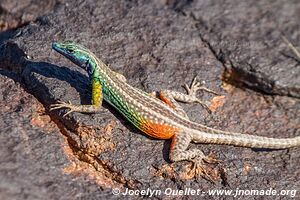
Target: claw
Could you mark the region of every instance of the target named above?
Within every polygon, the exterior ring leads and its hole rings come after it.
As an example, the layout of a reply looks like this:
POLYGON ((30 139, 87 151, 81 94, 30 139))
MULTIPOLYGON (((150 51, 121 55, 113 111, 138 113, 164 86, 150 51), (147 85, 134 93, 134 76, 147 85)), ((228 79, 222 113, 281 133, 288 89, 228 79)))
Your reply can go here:
POLYGON ((209 108, 209 106, 205 103, 200 100, 196 97, 196 93, 198 90, 202 90, 213 94, 218 95, 218 93, 203 86, 201 84, 197 79, 197 77, 195 77, 192 81, 191 85, 189 86, 186 84, 183 85, 183 86, 186 90, 188 94, 191 98, 191 102, 196 102, 200 104, 211 114, 212 112, 209 108))
POLYGON ((201 83, 197 81, 197 77, 194 77, 193 81, 192 79, 192 83, 191 86, 196 86, 194 85, 199 84, 201 83))
POLYGON ((72 101, 68 101, 68 103, 66 103, 62 101, 58 100, 56 104, 54 104, 50 105, 50 109, 49 110, 51 111, 63 108, 67 108, 70 109, 68 112, 63 115, 63 117, 64 117, 71 113, 75 111, 73 106, 71 102, 72 101))
POLYGON ((218 93, 214 91, 203 86, 202 85, 198 80, 197 82, 197 77, 195 77, 192 82, 190 88, 186 83, 184 86, 188 93, 189 94, 195 96, 195 95, 198 90, 202 90, 216 95, 220 95, 218 93))
POLYGON ((75 111, 71 109, 72 110, 70 110, 66 113, 62 116, 65 117, 69 114, 75 111))
POLYGON ((195 101, 198 103, 202 106, 207 110, 210 115, 212 112, 207 104, 203 102, 198 99, 195 101))
POLYGON ((208 166, 203 163, 205 162, 203 162, 205 158, 204 158, 200 160, 196 159, 192 160, 193 164, 193 165, 189 172, 188 173, 189 176, 194 177, 199 175, 206 179, 207 180, 213 182, 211 183, 216 183, 217 179, 218 178, 214 175, 216 174, 212 174, 213 170, 213 168, 209 167, 208 166))
POLYGON ((222 162, 221 160, 215 158, 210 155, 209 155, 205 157, 204 156, 203 161, 205 161, 206 163, 213 164, 218 164, 222 162))
POLYGON ((189 95, 190 93, 190 87, 186 84, 184 84, 183 87, 185 88, 188 93, 189 95))
POLYGON ((198 90, 202 90, 216 95, 220 95, 218 93, 212 90, 202 86, 198 88, 198 90))
MULTIPOLYGON (((186 159, 192 163, 192 164, 186 172, 189 178, 192 178, 200 175, 201 176, 206 179, 212 182, 212 183, 216 183, 216 181, 220 178, 221 174, 220 168, 216 168, 215 166, 222 161, 219 160, 217 159, 216 158, 211 152, 210 154, 206 156, 202 151, 196 151, 196 155, 195 157, 188 159, 186 159)), ((195 154, 195 151, 193 151, 194 152, 195 154)))
POLYGON ((61 108, 60 104, 53 104, 51 105, 50 106, 50 110, 49 108, 50 111, 54 110, 59 109, 61 108))

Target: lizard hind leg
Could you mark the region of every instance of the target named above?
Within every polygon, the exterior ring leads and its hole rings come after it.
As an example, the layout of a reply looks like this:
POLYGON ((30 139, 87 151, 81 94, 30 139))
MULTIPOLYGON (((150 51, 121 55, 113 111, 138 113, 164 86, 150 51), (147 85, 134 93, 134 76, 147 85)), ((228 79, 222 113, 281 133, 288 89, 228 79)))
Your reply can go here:
POLYGON ((215 182, 217 178, 215 174, 211 173, 213 169, 206 164, 215 164, 220 162, 220 161, 210 156, 206 156, 200 149, 191 149, 187 150, 189 144, 192 140, 192 138, 190 134, 188 134, 180 133, 173 136, 170 151, 170 160, 174 162, 186 160, 192 162, 192 166, 188 173, 191 177, 193 177, 199 175, 212 182, 215 182))

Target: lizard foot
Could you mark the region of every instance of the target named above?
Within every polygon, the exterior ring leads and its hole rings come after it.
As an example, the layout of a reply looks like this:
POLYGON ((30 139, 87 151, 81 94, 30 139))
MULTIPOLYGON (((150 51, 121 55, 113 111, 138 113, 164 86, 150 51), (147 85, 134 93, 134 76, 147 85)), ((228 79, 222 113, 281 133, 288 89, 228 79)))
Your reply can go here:
POLYGON ((193 101, 198 103, 204 107, 209 113, 211 113, 211 109, 210 111, 208 104, 200 100, 196 97, 196 93, 198 90, 202 90, 213 94, 218 95, 218 93, 203 86, 201 84, 198 80, 197 82, 197 78, 195 77, 192 82, 191 86, 189 87, 186 83, 184 86, 188 94, 188 96, 190 96, 193 101))
POLYGON ((218 179, 219 175, 218 171, 208 165, 209 164, 217 164, 221 162, 221 161, 214 158, 210 156, 207 156, 203 157, 197 157, 191 160, 193 164, 192 167, 188 173, 188 175, 192 177, 199 176, 199 175, 206 179, 207 180, 211 181, 212 183, 216 183, 217 179, 218 179))
POLYGON ((197 79, 197 77, 195 77, 192 82, 191 86, 190 87, 186 84, 185 83, 184 87, 187 91, 189 95, 194 96, 196 96, 196 93, 198 90, 202 90, 216 95, 220 95, 218 93, 214 91, 203 86, 197 79))
POLYGON ((58 103, 50 105, 50 109, 49 109, 50 111, 59 109, 64 108, 66 108, 71 109, 62 116, 64 117, 73 112, 79 111, 78 110, 78 106, 74 105, 71 105, 73 104, 69 101, 70 102, 66 103, 62 101, 58 101, 58 103))

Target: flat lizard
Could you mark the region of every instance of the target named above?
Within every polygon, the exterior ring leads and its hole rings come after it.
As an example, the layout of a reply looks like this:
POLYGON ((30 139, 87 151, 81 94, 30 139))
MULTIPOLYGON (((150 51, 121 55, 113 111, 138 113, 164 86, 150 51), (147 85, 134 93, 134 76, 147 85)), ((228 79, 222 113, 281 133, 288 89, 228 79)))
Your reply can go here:
POLYGON ((177 161, 187 160, 192 162, 194 172, 203 176, 208 176, 207 172, 204 167, 205 163, 215 163, 219 161, 205 154, 199 149, 187 149, 190 142, 201 143, 222 144, 254 148, 280 149, 300 146, 300 136, 292 138, 272 138, 217 130, 191 121, 185 112, 176 101, 189 103, 196 102, 206 107, 205 103, 199 100, 196 96, 197 90, 205 90, 208 92, 214 93, 213 91, 201 86, 194 78, 190 88, 185 84, 188 94, 167 90, 163 90, 159 92, 157 97, 152 93, 147 93, 139 89, 133 87, 126 83, 126 78, 122 75, 112 70, 89 50, 82 46, 73 42, 68 41, 60 43, 53 43, 52 48, 69 59, 74 63, 87 71, 92 85, 92 105, 74 105, 60 101, 56 104, 52 104, 50 110, 65 108, 70 109, 64 116, 68 115, 72 112, 95 113, 101 110, 101 105, 103 99, 115 108, 129 121, 136 127, 146 134, 155 138, 162 139, 172 139, 169 156, 170 160, 174 162, 177 161))

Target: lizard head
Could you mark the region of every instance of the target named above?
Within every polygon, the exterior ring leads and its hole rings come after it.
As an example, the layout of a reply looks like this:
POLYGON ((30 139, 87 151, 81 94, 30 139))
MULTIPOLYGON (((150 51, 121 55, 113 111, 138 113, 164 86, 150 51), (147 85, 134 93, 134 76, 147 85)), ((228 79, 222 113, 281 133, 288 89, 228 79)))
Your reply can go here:
POLYGON ((56 51, 58 52, 72 61, 72 62, 88 71, 88 72, 91 71, 91 64, 94 60, 93 54, 87 49, 84 47, 71 41, 67 41, 65 42, 55 42, 52 44, 52 48, 56 51))

